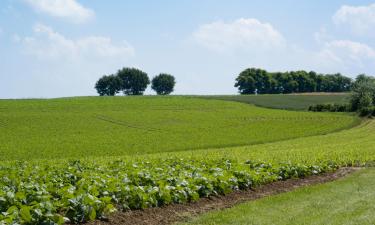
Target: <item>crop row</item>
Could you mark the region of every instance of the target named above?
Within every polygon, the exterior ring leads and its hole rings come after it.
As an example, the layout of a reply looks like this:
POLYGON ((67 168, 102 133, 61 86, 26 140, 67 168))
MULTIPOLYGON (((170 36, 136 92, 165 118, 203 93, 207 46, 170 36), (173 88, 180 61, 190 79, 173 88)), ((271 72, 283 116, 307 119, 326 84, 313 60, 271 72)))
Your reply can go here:
POLYGON ((190 159, 169 158, 171 159, 157 159, 149 161, 117 161, 99 165, 92 163, 75 161, 62 165, 37 165, 20 162, 0 167, 0 224, 62 224, 67 222, 78 223, 96 219, 103 219, 116 210, 144 209, 150 207, 156 207, 173 203, 182 203, 189 202, 213 195, 224 195, 234 190, 252 188, 259 185, 279 180, 284 180, 294 177, 298 178, 334 170, 338 167, 333 163, 326 162, 314 165, 306 165, 285 163, 274 165, 268 163, 252 161, 240 162, 226 159, 201 161, 190 159))

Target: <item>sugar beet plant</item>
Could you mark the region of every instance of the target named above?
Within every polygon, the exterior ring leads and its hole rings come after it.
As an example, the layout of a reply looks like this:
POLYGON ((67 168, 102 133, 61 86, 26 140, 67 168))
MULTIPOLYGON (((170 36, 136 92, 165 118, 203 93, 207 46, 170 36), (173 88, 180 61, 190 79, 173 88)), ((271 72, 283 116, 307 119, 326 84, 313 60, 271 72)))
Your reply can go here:
POLYGON ((239 162, 226 159, 216 160, 172 159, 160 159, 136 161, 118 161, 100 165, 87 162, 71 162, 64 165, 38 165, 20 162, 0 167, 0 224, 48 224, 79 223, 96 219, 103 219, 116 210, 124 210, 141 209, 160 206, 175 203, 182 203, 195 201, 202 197, 229 193, 234 190, 251 188, 262 184, 294 177, 301 177, 333 170, 338 167, 332 163, 322 163, 318 165, 279 164, 273 165, 268 163, 251 161, 239 162))

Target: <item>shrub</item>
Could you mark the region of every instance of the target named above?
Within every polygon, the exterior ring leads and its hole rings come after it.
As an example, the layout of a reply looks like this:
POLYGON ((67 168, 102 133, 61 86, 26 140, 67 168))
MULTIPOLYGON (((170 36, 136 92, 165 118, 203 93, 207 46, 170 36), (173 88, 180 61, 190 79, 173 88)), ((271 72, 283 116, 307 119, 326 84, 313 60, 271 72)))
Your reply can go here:
POLYGON ((349 112, 350 110, 350 105, 348 104, 338 104, 334 103, 336 104, 318 104, 310 106, 309 106, 308 110, 310 111, 321 112, 349 112))
POLYGON ((375 106, 367 106, 369 107, 364 107, 359 110, 359 115, 363 117, 369 116, 367 117, 374 116, 375 116, 375 106))

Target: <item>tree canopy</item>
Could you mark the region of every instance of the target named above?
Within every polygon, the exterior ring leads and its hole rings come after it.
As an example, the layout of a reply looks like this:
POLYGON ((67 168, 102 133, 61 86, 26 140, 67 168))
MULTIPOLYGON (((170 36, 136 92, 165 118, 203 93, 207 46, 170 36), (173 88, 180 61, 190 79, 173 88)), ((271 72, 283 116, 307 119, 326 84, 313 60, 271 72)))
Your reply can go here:
POLYGON ((118 76, 114 75, 105 75, 99 79, 96 83, 95 88, 100 96, 113 96, 118 93, 120 92, 122 85, 122 81, 118 76))
POLYGON ((261 94, 295 93, 308 92, 349 92, 352 84, 351 79, 340 74, 318 74, 313 71, 307 72, 302 70, 298 71, 280 72, 267 72, 266 70, 255 68, 250 68, 241 72, 236 79, 235 88, 236 86, 241 94, 252 94, 256 93, 261 94))
POLYGON ((159 95, 167 95, 173 92, 175 84, 175 79, 172 75, 163 73, 161 73, 153 78, 151 84, 152 82, 152 89, 159 95))
POLYGON ((356 79, 356 80, 353 85, 353 88, 350 101, 352 110, 355 111, 365 109, 363 108, 375 107, 375 78, 361 74, 356 79))
POLYGON ((122 79, 122 90, 124 94, 131 95, 142 95, 145 90, 150 83, 149 77, 148 77, 147 73, 135 68, 123 68, 117 72, 117 76, 122 79))

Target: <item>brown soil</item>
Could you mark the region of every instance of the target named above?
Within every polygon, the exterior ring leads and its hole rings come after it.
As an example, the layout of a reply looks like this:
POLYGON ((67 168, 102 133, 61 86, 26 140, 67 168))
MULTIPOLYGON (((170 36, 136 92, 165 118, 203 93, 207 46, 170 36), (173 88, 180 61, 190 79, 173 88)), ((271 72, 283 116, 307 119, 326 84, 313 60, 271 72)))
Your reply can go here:
POLYGON ((342 168, 333 173, 328 173, 317 176, 312 176, 302 179, 291 179, 284 181, 280 181, 264 185, 253 190, 237 191, 231 193, 225 196, 216 196, 208 198, 203 198, 194 203, 180 204, 174 204, 162 207, 142 210, 136 210, 124 212, 118 212, 111 215, 108 221, 101 221, 97 220, 87 224, 90 225, 162 225, 172 224, 209 211, 232 207, 237 204, 280 193, 291 191, 297 188, 305 186, 323 183, 335 180, 348 174, 358 169, 359 168, 342 168))

